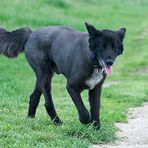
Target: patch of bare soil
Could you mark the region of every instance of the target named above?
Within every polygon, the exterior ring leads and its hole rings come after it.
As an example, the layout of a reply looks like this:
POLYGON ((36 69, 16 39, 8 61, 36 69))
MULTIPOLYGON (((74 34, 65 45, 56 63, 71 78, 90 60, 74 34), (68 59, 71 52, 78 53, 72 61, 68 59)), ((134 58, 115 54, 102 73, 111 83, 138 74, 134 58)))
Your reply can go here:
POLYGON ((118 128, 117 137, 120 139, 114 143, 106 145, 95 145, 91 147, 96 148, 148 148, 148 103, 145 103, 144 106, 136 108, 133 108, 129 110, 128 115, 128 122, 126 123, 116 123, 116 127, 118 128))

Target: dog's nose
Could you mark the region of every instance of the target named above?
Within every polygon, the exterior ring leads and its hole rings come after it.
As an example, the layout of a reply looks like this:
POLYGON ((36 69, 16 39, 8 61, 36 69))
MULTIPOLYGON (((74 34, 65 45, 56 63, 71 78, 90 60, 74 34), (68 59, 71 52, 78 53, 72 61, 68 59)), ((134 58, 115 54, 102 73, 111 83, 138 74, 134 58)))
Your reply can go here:
POLYGON ((112 59, 106 59, 106 61, 105 61, 107 66, 112 66, 114 62, 112 59))

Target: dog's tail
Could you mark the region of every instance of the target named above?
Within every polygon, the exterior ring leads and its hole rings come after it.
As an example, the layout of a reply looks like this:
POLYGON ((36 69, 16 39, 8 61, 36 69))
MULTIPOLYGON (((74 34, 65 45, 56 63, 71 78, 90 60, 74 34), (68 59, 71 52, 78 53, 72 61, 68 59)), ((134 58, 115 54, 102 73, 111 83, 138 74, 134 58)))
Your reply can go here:
POLYGON ((23 52, 24 50, 25 45, 29 37, 32 32, 33 31, 29 28, 22 28, 15 30, 11 32, 6 31, 4 28, 0 28, 0 54, 2 54, 6 56, 7 57, 12 58, 17 57, 19 53, 23 52))

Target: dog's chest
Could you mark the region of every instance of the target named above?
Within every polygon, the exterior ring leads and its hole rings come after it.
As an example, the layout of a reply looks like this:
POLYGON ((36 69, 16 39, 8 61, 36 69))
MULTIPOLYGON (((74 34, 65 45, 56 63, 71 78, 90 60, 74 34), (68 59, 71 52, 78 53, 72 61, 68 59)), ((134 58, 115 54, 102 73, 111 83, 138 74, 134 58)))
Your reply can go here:
POLYGON ((89 87, 89 90, 93 89, 100 81, 101 83, 101 81, 103 78, 102 70, 97 71, 99 70, 97 69, 98 68, 94 69, 93 73, 91 75, 85 82, 88 87, 89 87))

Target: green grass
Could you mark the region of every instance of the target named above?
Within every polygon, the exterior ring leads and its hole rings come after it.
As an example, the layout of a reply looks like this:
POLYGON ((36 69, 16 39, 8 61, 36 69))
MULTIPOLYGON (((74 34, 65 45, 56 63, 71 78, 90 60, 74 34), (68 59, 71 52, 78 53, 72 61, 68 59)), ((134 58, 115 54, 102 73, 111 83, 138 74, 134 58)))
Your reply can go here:
MULTIPOLYGON (((125 53, 118 59, 116 64, 113 69, 113 75, 107 78, 107 81, 117 81, 120 83, 104 89, 103 88, 101 106, 101 117, 102 125, 101 130, 95 130, 89 125, 83 125, 79 123, 76 110, 65 88, 66 84, 66 79, 62 76, 55 76, 52 84, 53 88, 52 91, 56 109, 60 117, 64 122, 61 127, 55 127, 51 122, 44 108, 44 99, 42 98, 38 108, 36 118, 32 120, 26 118, 29 98, 34 86, 35 81, 35 77, 33 72, 26 62, 24 55, 19 56, 17 59, 8 59, 2 56, 0 58, 0 147, 19 147, 23 148, 38 147, 58 147, 77 148, 88 147, 92 144, 106 143, 116 140, 114 122, 126 122, 126 113, 129 108, 140 105, 145 101, 148 101, 148 74, 139 72, 139 70, 148 66, 148 32, 144 31, 148 28, 148 0, 142 0, 82 0, 27 0, 23 1, 19 0, 0 0, 0 25, 10 30, 25 26, 29 26, 35 29, 49 25, 61 25, 70 26, 80 30, 85 31, 84 22, 87 21, 92 23, 99 28, 119 29, 121 27, 127 27, 127 33, 125 41, 125 53)), ((87 91, 84 91, 83 96, 84 102, 89 109, 87 98, 87 91)))

